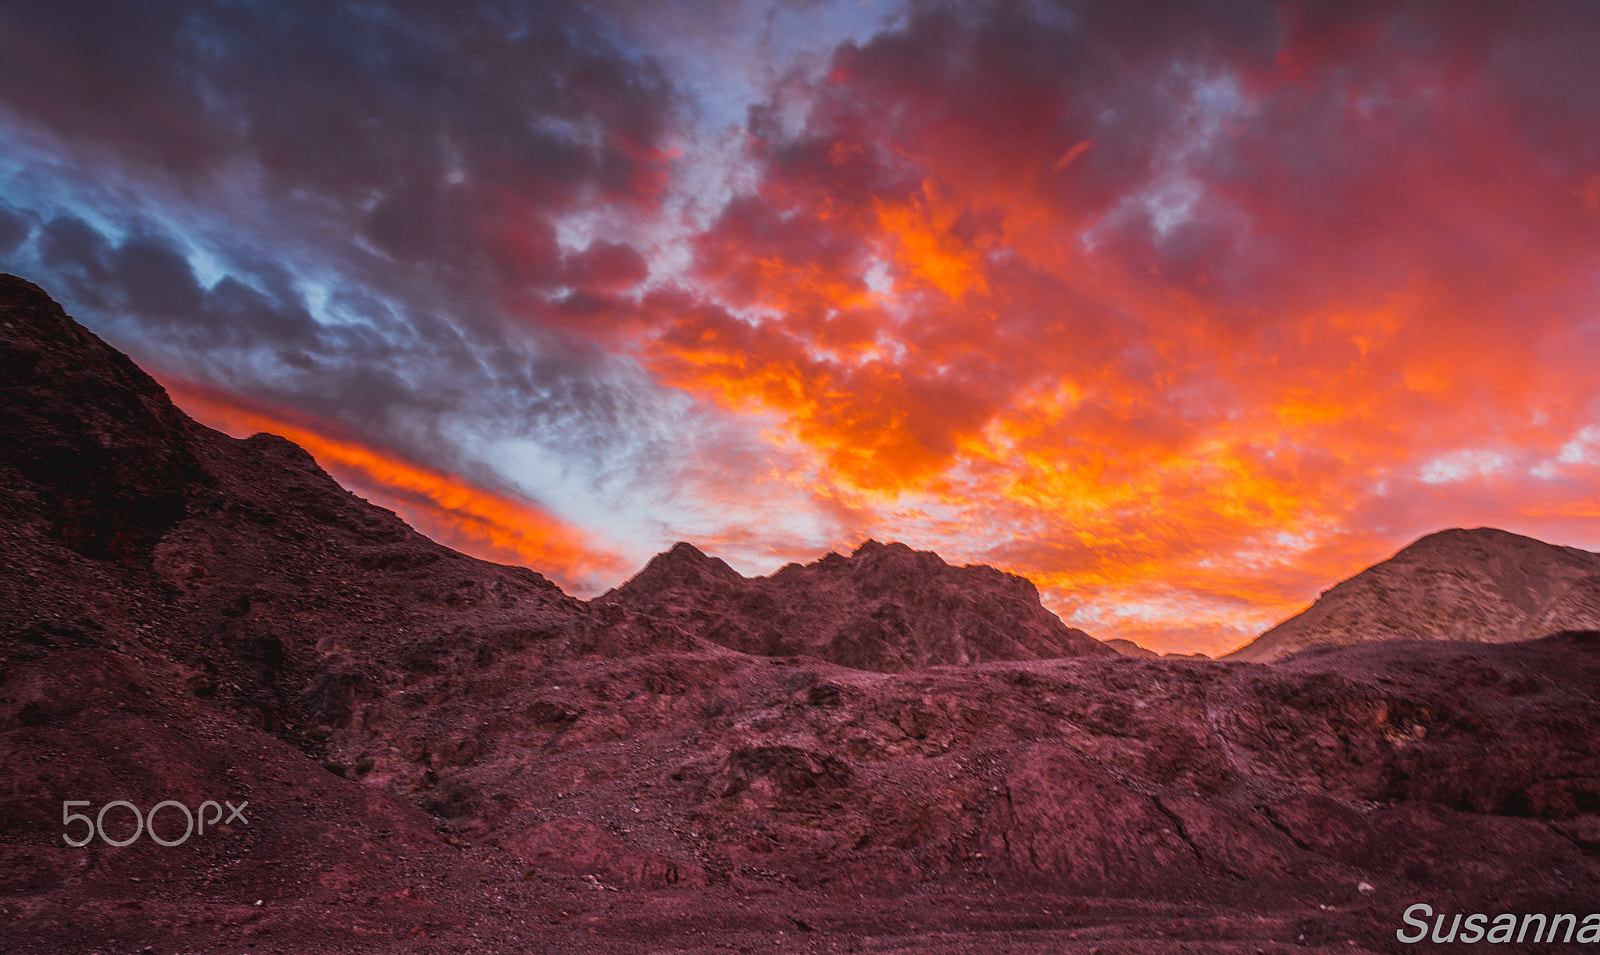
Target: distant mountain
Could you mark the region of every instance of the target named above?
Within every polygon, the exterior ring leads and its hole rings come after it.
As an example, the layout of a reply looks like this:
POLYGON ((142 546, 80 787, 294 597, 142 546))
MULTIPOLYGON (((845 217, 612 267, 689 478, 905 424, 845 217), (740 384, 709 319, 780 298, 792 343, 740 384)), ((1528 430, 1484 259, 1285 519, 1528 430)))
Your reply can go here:
POLYGON ((809 565, 789 564, 768 577, 747 578, 685 542, 652 559, 636 577, 595 600, 670 622, 695 635, 731 649, 769 656, 805 655, 859 669, 896 672, 929 666, 1114 654, 1114 650, 1080 630, 1069 627, 1041 604, 1037 588, 1024 578, 981 565, 951 566, 934 553, 868 540, 847 557, 832 553, 809 565))
POLYGON ((1493 528, 1450 529, 1424 537, 1392 557, 1329 589, 1308 610, 1283 622, 1222 659, 1268 663, 1318 644, 1347 645, 1387 639, 1446 640, 1499 643, 1533 639, 1561 631, 1600 628, 1600 554, 1554 545, 1493 528))
POLYGON ((1121 655, 1138 658, 1151 659, 1157 658, 1162 655, 1140 645, 1133 641, 1121 638, 1112 638, 1102 641, 1106 646, 1110 647, 1121 655))

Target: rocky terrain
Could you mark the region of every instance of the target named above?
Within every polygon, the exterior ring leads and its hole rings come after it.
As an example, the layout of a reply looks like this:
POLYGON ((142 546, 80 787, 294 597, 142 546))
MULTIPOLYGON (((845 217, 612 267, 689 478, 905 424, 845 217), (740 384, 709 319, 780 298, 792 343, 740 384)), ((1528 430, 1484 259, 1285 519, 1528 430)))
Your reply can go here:
MULTIPOLYGON (((336 485, 304 452, 280 438, 233 439, 190 422, 150 378, 63 314, 38 288, 0 277, 0 936, 11 951, 41 952, 1368 952, 1402 950, 1400 912, 1417 900, 1444 912, 1591 912, 1600 886, 1600 633, 1570 632, 1527 643, 1392 641, 1309 651, 1271 665, 1182 658, 1138 659, 1096 649, 1042 610, 1030 584, 987 568, 951 568, 932 554, 869 543, 851 555, 748 580, 684 544, 594 602, 573 600, 531 570, 503 567, 452 553, 336 485), (180 844, 70 845, 113 800, 249 805, 180 844)), ((135 832, 127 808, 113 808, 101 820, 109 841, 135 832)), ((153 826, 167 843, 182 835, 182 813, 168 808, 153 826)))
POLYGON ((1309 609, 1279 624, 1224 658, 1238 661, 1271 662, 1316 645, 1346 645, 1381 640, 1454 640, 1496 643, 1528 640, 1565 630, 1600 628, 1600 554, 1558 546, 1492 528, 1446 530, 1421 538, 1394 556, 1325 591, 1309 609))

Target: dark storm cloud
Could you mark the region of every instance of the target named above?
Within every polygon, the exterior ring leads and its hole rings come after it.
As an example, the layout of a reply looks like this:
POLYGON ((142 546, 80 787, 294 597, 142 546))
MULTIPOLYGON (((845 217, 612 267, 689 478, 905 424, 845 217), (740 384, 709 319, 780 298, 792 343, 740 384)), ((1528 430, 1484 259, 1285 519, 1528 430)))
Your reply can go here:
POLYGON ((84 154, 142 175, 163 175, 191 196, 228 188, 241 176, 255 181, 286 214, 320 220, 335 236, 362 241, 377 255, 371 267, 439 279, 454 294, 514 294, 565 279, 550 217, 599 202, 647 207, 659 197, 666 166, 660 147, 673 97, 660 72, 615 50, 577 6, 556 4, 415 2, 382 7, 316 3, 144 4, 65 2, 0 8, 0 101, 24 122, 53 133, 84 154))
POLYGON ((660 146, 673 96, 657 69, 619 53, 575 4, 416 2, 379 6, 314 3, 68 3, 0 7, 0 100, 19 121, 54 134, 79 153, 141 175, 162 175, 190 196, 219 198, 241 178, 251 179, 288 215, 316 219, 334 235, 363 242, 376 254, 369 268, 442 281, 453 294, 508 294, 587 276, 589 270, 563 271, 550 217, 599 202, 647 207, 658 198, 666 166, 660 146))
POLYGON ((33 231, 33 224, 30 218, 12 210, 0 206, 0 256, 9 254, 30 238, 33 231))
POLYGON ((648 274, 642 255, 620 239, 568 252, 556 240, 556 220, 569 213, 610 208, 622 216, 648 216, 660 200, 668 159, 663 149, 675 96, 656 67, 617 48, 579 4, 539 3, 106 3, 0 4, 0 115, 20 130, 46 133, 62 162, 32 176, 58 179, 57 196, 17 196, 57 210, 30 244, 26 220, 0 216, 0 253, 13 270, 27 270, 140 357, 178 375, 341 421, 370 439, 414 458, 463 462, 445 417, 478 414, 488 430, 536 436, 584 455, 628 459, 617 420, 650 413, 642 398, 615 392, 643 385, 609 369, 604 354, 540 323, 556 290, 608 306, 648 274), (175 204, 214 225, 197 235, 159 214, 175 204), (128 202, 129 182, 162 199, 128 202), (201 281, 197 245, 211 273, 201 281))
POLYGON ((1527 501, 1582 497, 1540 461, 1571 458, 1576 474, 1592 475, 1568 441, 1592 428, 1600 338, 1591 319, 1600 221, 1599 7, 1591 3, 1279 2, 1239 2, 915 3, 901 22, 785 78, 748 116, 745 154, 757 171, 696 240, 698 276, 729 308, 663 306, 652 368, 689 389, 788 416, 791 431, 857 487, 926 493, 963 515, 952 536, 991 527, 1001 557, 1050 584, 1104 581, 1101 604, 1161 605, 1158 593, 1231 594, 1257 607, 1287 603, 1283 561, 1306 558, 1331 580, 1355 552, 1434 529, 1408 521, 1514 522, 1527 501))
POLYGON ((39 242, 38 261, 43 270, 65 284, 77 300, 105 313, 113 326, 126 330, 131 326, 151 343, 201 354, 227 348, 245 351, 256 348, 285 347, 317 351, 330 347, 321 337, 323 332, 293 290, 288 275, 261 262, 252 270, 241 270, 256 286, 227 274, 208 289, 200 284, 189 261, 172 238, 146 228, 117 244, 81 218, 63 215, 46 223, 39 242))
POLYGON ((439 181, 451 170, 518 188, 544 206, 570 205, 584 198, 578 188, 596 188, 608 195, 638 197, 650 193, 646 156, 657 145, 670 93, 658 73, 611 48, 575 4, 411 2, 379 6, 308 2, 131 4, 65 0, 49 4, 12 4, 0 13, 0 86, 7 106, 65 137, 180 176, 221 176, 243 159, 258 164, 285 190, 311 190, 357 205, 405 185, 416 190, 395 200, 423 210, 438 194, 419 187, 439 181))

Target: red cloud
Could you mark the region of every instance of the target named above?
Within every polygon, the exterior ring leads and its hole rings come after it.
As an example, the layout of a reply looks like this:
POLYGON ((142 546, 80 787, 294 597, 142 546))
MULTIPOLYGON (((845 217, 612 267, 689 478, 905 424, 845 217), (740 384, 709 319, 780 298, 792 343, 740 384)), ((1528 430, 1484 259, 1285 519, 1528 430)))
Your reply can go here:
POLYGON ((525 501, 477 485, 347 437, 336 437, 338 427, 327 421, 307 420, 303 414, 262 407, 203 386, 169 379, 164 383, 176 402, 198 420, 238 436, 265 431, 287 438, 307 450, 332 476, 381 505, 394 510, 422 533, 461 551, 485 559, 534 567, 568 590, 595 590, 615 579, 628 567, 621 557, 594 546, 582 533, 525 501))
MULTIPOLYGON (((824 81, 783 92, 803 104, 804 123, 786 132, 774 109, 752 113, 750 148, 764 175, 698 239, 698 290, 720 304, 655 302, 658 318, 641 354, 663 380, 730 406, 779 413, 846 487, 934 502, 948 513, 942 547, 1016 538, 985 553, 1053 583, 1063 609, 1094 604, 1123 630, 1151 618, 1170 628, 1183 606, 1213 608, 1188 638, 1216 651, 1300 607, 1310 589, 1352 572, 1433 526, 1397 517, 1388 502, 1431 500, 1430 461, 1496 442, 1519 449, 1521 475, 1492 475, 1505 495, 1531 494, 1530 460, 1561 447, 1600 405, 1600 334, 1591 324, 1595 275, 1600 274, 1600 218, 1586 197, 1600 166, 1600 138, 1584 109, 1522 75, 1547 45, 1575 87, 1600 88, 1544 6, 1526 17, 1428 14, 1403 4, 1333 7, 1285 4, 1278 19, 1210 14, 1197 30, 1136 30, 1098 6, 1076 25, 1028 22, 1015 10, 966 13, 920 8, 902 29, 838 50, 824 81), (1116 602, 1152 604, 1116 623, 1116 602)), ((1504 503, 1454 523, 1518 523, 1516 506, 1504 503)), ((1565 25, 1569 34, 1600 36, 1592 17, 1565 25)))
MULTIPOLYGON (((1600 327, 1594 320, 1600 257, 1600 20, 1592 4, 1150 0, 1075 4, 914 4, 896 25, 783 75, 749 114, 736 158, 720 154, 682 110, 704 87, 673 88, 642 46, 618 48, 596 7, 543 4, 512 12, 510 24, 429 2, 377 23, 335 5, 234 6, 107 19, 61 4, 28 6, 0 41, 0 97, 14 119, 133 175, 195 189, 196 203, 230 204, 236 174, 262 191, 234 209, 244 231, 303 247, 213 258, 205 268, 132 226, 114 243, 79 220, 39 215, 38 260, 80 288, 114 279, 146 339, 192 349, 189 368, 238 359, 215 376, 261 385, 258 357, 392 381, 390 396, 456 368, 494 371, 461 387, 499 388, 496 312, 539 325, 540 354, 567 372, 608 348, 702 401, 686 418, 684 447, 711 448, 673 491, 708 501, 804 501, 817 538, 867 531, 1031 574, 1086 629, 1221 650, 1300 606, 1316 590, 1442 525, 1495 524, 1568 543, 1599 544, 1600 327), (310 261, 336 247, 345 284, 400 307, 325 324, 297 290, 329 285, 264 263, 310 261), (397 373, 431 348, 449 356, 432 376, 397 373), (201 272, 240 270, 204 289, 201 272)), ((346 438, 328 423, 270 409, 265 417, 444 537, 575 578, 615 566, 579 534, 534 509, 346 438)), ((593 378, 591 430, 629 426, 604 413, 610 380, 593 378)), ((778 532, 741 525, 711 532, 728 541, 778 532)))

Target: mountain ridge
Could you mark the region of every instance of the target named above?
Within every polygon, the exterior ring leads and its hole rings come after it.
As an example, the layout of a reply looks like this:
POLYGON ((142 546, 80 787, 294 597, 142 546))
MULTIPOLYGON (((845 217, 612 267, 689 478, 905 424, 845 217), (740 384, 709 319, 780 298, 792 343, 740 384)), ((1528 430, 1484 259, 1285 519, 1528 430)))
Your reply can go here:
POLYGON ((1082 631, 1069 627, 1042 605, 1037 587, 1025 578, 984 565, 952 566, 933 552, 917 551, 904 544, 866 540, 847 557, 833 552, 809 564, 791 563, 764 577, 745 578, 725 563, 682 541, 651 560, 636 576, 594 600, 667 621, 729 649, 769 656, 805 655, 860 669, 895 672, 931 666, 1113 654, 1113 650, 1082 631))

